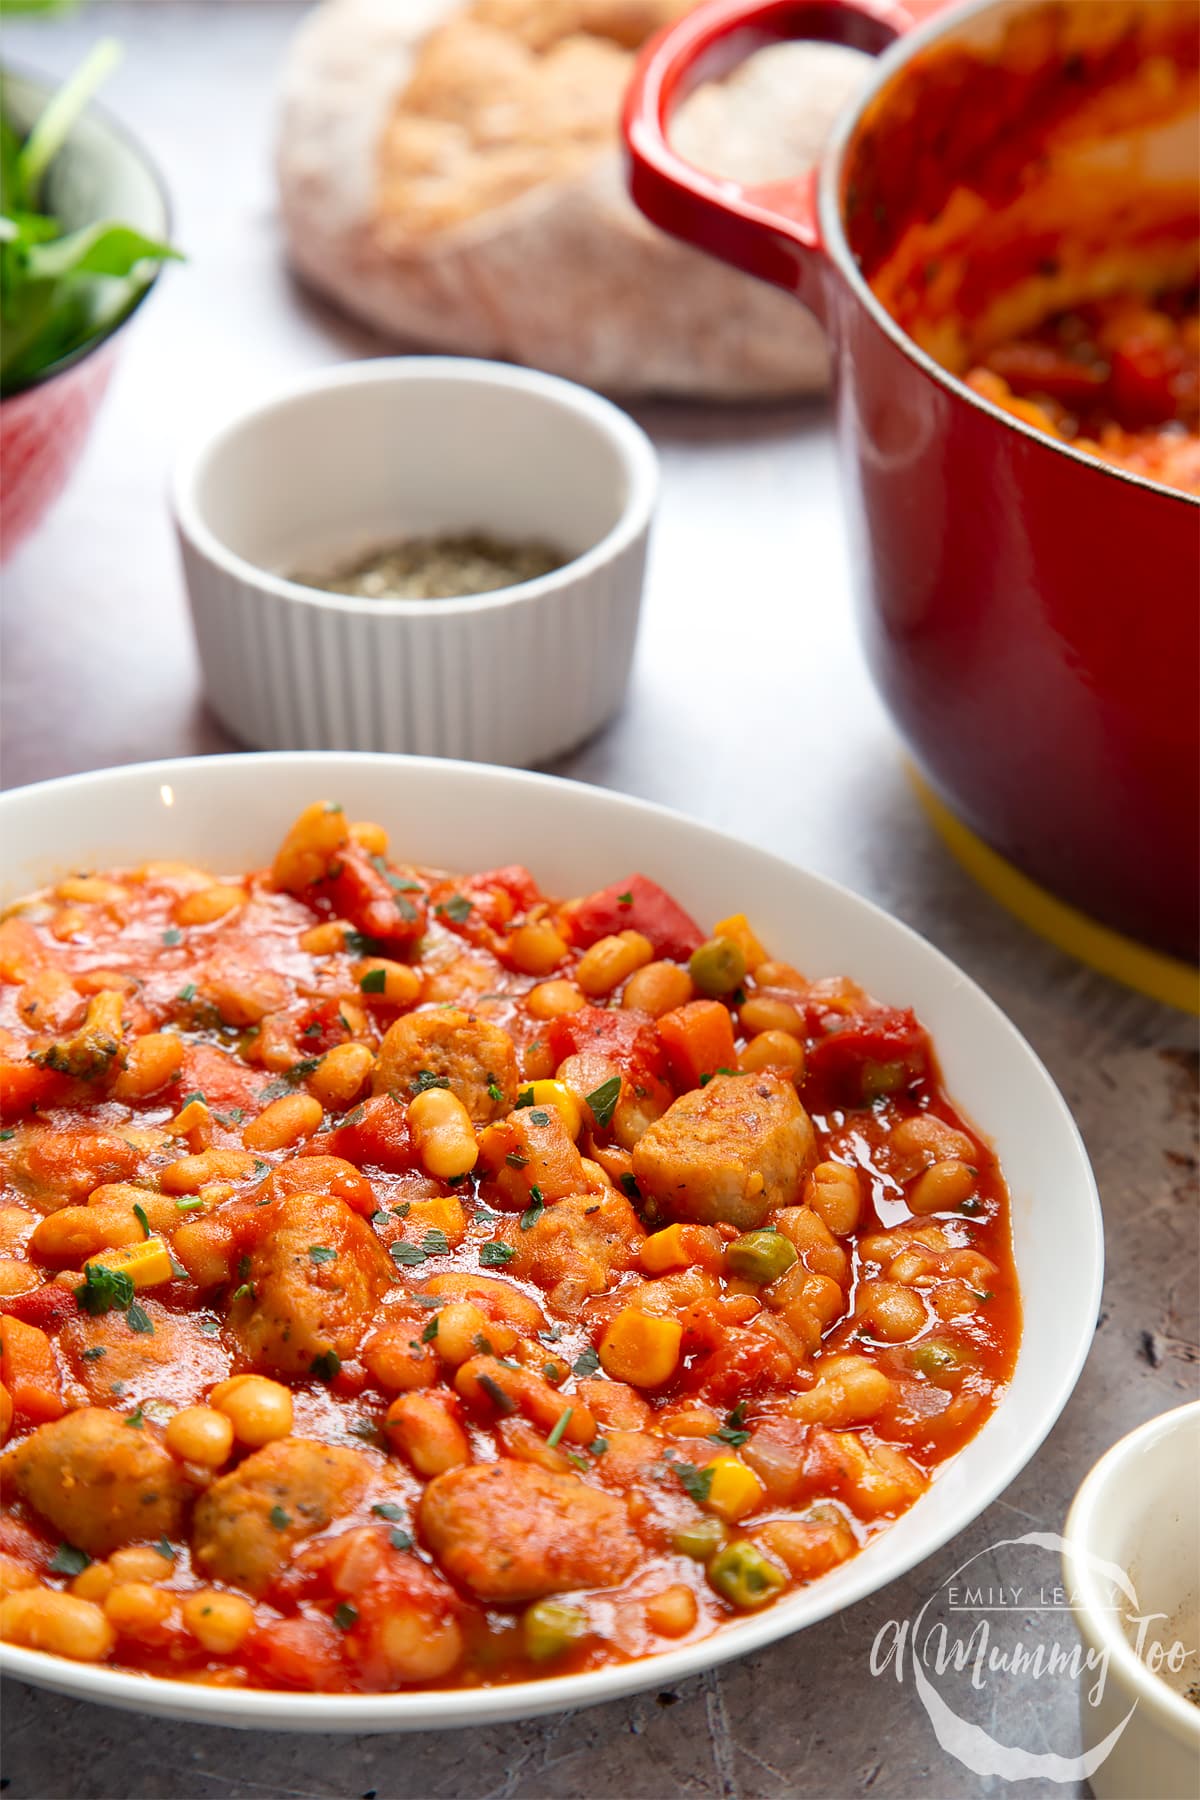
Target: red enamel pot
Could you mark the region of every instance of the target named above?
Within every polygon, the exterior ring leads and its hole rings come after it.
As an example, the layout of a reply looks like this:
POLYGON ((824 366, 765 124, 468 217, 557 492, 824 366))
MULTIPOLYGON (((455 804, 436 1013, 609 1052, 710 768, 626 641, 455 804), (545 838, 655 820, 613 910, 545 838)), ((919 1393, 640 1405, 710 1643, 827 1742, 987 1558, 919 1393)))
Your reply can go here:
MULTIPOLYGON (((1087 455, 984 400, 933 356, 960 312, 983 308, 981 271, 1005 275, 1019 312, 1041 296, 1047 312, 1075 303, 1097 259, 1146 251, 1177 277, 1195 248, 1195 173, 1171 165, 1148 197, 1137 144, 1122 137, 1148 57, 1183 104, 1197 15, 1167 0, 996 0, 943 11, 924 0, 715 0, 681 19, 645 49, 627 99, 624 123, 633 198, 654 224, 793 294, 825 324, 831 343, 838 431, 866 651, 876 680, 925 780, 960 823, 1040 887, 1112 930, 1190 963, 1200 937, 1200 633, 1200 502, 1087 455), (670 113, 690 89, 767 44, 801 38, 833 41, 881 56, 867 89, 841 124, 814 179, 749 189, 698 170, 670 148, 670 113), (936 317, 915 292, 944 278, 952 290, 936 317), (945 249, 913 275, 912 242, 945 249), (1107 158, 1100 180, 1086 156, 1107 158)), ((1180 118, 1136 125, 1178 139, 1180 118)), ((1194 119, 1184 155, 1195 166, 1194 119)))

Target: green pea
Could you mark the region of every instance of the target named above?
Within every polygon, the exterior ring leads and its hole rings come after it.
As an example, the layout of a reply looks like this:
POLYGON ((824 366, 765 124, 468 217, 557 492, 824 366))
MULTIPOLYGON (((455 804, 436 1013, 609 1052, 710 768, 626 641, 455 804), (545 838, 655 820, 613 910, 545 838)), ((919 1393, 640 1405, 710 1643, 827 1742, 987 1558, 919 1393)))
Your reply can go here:
POLYGON ((707 1567, 707 1577, 714 1589, 733 1604, 744 1609, 754 1609, 765 1604, 785 1585, 786 1577, 778 1567, 767 1559, 753 1542, 747 1539, 738 1539, 728 1544, 713 1556, 707 1567))
POLYGON ((725 1250, 725 1263, 728 1274, 760 1285, 768 1285, 788 1270, 797 1261, 797 1253, 791 1242, 777 1230, 758 1229, 744 1233, 730 1243, 725 1250))
POLYGON ((731 993, 740 986, 746 976, 746 963, 744 953, 737 943, 728 938, 716 937, 702 944, 692 955, 689 961, 689 972, 695 986, 699 992, 710 997, 719 997, 731 993))
POLYGON ((680 1523, 672 1533, 671 1542, 674 1550, 697 1561, 706 1562, 722 1547, 727 1538, 727 1530, 723 1523, 715 1517, 701 1517, 680 1523))
POLYGON ((557 1599, 547 1598, 531 1604, 522 1615, 522 1628, 526 1653, 533 1661, 547 1661, 561 1654, 573 1644, 587 1635, 590 1629, 588 1617, 582 1608, 557 1599))
POLYGON ((953 1386, 956 1380, 975 1360, 965 1348, 947 1339, 929 1338, 913 1346, 908 1355, 912 1367, 940 1386, 953 1386))

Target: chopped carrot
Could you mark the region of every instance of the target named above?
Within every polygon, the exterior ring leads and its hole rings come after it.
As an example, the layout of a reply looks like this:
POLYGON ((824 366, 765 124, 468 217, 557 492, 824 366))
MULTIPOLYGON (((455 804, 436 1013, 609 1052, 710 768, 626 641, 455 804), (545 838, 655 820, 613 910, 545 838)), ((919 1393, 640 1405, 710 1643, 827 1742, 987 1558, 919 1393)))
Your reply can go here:
POLYGON ((61 1389, 61 1378, 50 1339, 39 1329, 9 1315, 0 1318, 0 1376, 11 1397, 14 1413, 36 1424, 60 1418, 65 1410, 61 1389))
POLYGON ((666 1051, 673 1076, 680 1087, 690 1090, 700 1086, 703 1078, 724 1070, 735 1070, 737 1059, 731 1017, 727 1008, 718 1000, 696 1000, 665 1014, 657 1022, 658 1035, 666 1051))

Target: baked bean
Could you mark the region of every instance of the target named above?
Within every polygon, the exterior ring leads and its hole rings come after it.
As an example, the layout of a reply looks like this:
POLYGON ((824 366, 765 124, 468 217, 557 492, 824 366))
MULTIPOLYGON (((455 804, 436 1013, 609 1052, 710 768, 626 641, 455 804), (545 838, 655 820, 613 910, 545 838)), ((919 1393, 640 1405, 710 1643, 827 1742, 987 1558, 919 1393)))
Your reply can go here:
POLYGON ((6 1554, 0 1554, 0 1597, 38 1585, 37 1573, 17 1558, 6 1554))
POLYGON ((255 1158, 247 1152, 228 1149, 210 1149, 183 1157, 161 1170, 160 1181, 163 1192, 176 1195, 196 1193, 208 1183, 219 1180, 237 1180, 249 1176, 254 1170, 255 1158))
POLYGON ((299 938, 299 947, 308 954, 316 956, 326 956, 338 953, 346 948, 346 939, 349 928, 345 922, 337 920, 323 922, 304 931, 299 938))
POLYGON ((183 1044, 178 1035, 164 1032, 147 1034, 139 1038, 129 1047, 124 1068, 113 1085, 114 1098, 125 1100, 145 1098, 159 1090, 178 1075, 183 1063, 183 1044))
POLYGON ((167 1635, 168 1623, 176 1605, 175 1596, 162 1588, 143 1582, 117 1582, 108 1593, 103 1603, 105 1616, 118 1633, 148 1644, 161 1643, 167 1635))
POLYGON ((460 1099, 445 1088, 430 1088, 413 1098, 408 1109, 408 1123, 422 1164, 430 1175, 442 1180, 463 1176, 473 1168, 478 1156, 478 1144, 470 1115, 460 1099))
POLYGON ((801 993, 806 992, 810 984, 807 980, 794 966, 775 959, 767 959, 760 963, 754 971, 756 985, 760 988, 779 988, 785 991, 801 993))
POLYGON ((280 1383, 259 1375, 240 1375, 218 1384, 208 1396, 211 1407, 228 1418, 238 1442, 250 1448, 257 1448, 291 1433, 293 1422, 293 1403, 291 1391, 280 1383))
POLYGON ((31 1290, 39 1285, 38 1272, 23 1261, 14 1258, 0 1257, 0 1297, 11 1297, 31 1290))
POLYGON ((825 1358, 816 1368, 816 1382, 812 1389, 789 1400, 786 1404, 787 1415, 807 1423, 840 1426, 862 1422, 877 1416, 895 1394, 895 1387, 891 1380, 867 1358, 855 1354, 825 1358))
POLYGON ((204 1589, 186 1596, 182 1603, 181 1610, 184 1626, 209 1654, 227 1655, 237 1650, 254 1624, 254 1612, 249 1602, 240 1596, 211 1589, 204 1589))
POLYGON ((273 1101, 243 1129, 242 1138, 247 1150, 268 1152, 281 1149, 311 1135, 320 1127, 324 1114, 320 1101, 309 1094, 296 1093, 282 1096, 273 1101))
POLYGON ((540 1020, 547 1020, 581 1010, 586 1003, 585 995, 574 982, 563 979, 544 982, 533 988, 527 998, 527 1008, 533 1017, 540 1020))
POLYGON ((824 1162, 817 1165, 805 1180, 804 1201, 834 1236, 847 1236, 855 1229, 860 1215, 862 1202, 859 1176, 856 1170, 846 1165, 832 1162, 824 1162))
POLYGON ((298 892, 321 879, 338 851, 350 836, 343 809, 336 803, 317 801, 304 809, 290 829, 275 858, 272 872, 277 885, 287 891, 298 892))
POLYGON ((362 1093, 374 1068, 375 1058, 370 1049, 363 1043, 346 1042, 335 1046, 326 1053, 308 1079, 309 1092, 328 1110, 339 1111, 351 1106, 362 1093))
POLYGON ((212 923, 243 907, 247 902, 248 896, 242 888, 226 884, 214 884, 201 890, 185 895, 175 904, 174 915, 177 924, 187 927, 212 923))
POLYGON ((645 1601, 644 1612, 649 1628, 662 1636, 677 1637, 685 1635, 695 1627, 698 1615, 698 1604, 692 1589, 683 1583, 675 1583, 645 1601))
POLYGON ((804 1039, 804 1020, 798 1009, 786 1001, 766 995, 757 994, 746 999, 739 1008, 738 1017, 743 1030, 752 1037, 765 1032, 782 1032, 798 1039, 804 1039))
POLYGON ((172 1558, 163 1556, 159 1550, 149 1545, 131 1545, 116 1549, 108 1559, 108 1566, 115 1582, 152 1583, 162 1582, 172 1571, 172 1558))
POLYGON ((488 1341, 498 1353, 505 1354, 516 1340, 515 1335, 507 1326, 492 1324, 477 1307, 468 1301, 447 1303, 435 1315, 437 1329, 433 1341, 434 1348, 445 1362, 457 1366, 479 1352, 482 1341, 488 1341))
POLYGON ((920 1215, 956 1209, 973 1192, 978 1174, 974 1168, 955 1158, 936 1162, 920 1176, 907 1195, 909 1210, 915 1214, 920 1215))
POLYGON ((471 1459, 469 1442, 454 1413, 454 1403, 447 1394, 428 1392, 401 1393, 390 1405, 385 1420, 385 1431, 389 1440, 401 1449, 419 1475, 429 1479, 449 1469, 467 1464, 471 1459))
POLYGON ((522 973, 533 976, 545 976, 561 962, 568 947, 559 932, 546 921, 522 925, 507 938, 507 947, 514 965, 522 973))
POLYGON ((675 963, 661 960, 649 963, 634 972, 627 981, 622 998, 623 1007, 644 1012, 655 1018, 686 1004, 695 996, 694 984, 688 970, 675 963))
POLYGON ((108 1656, 115 1642, 115 1631, 100 1607, 76 1596, 42 1588, 29 1588, 9 1595, 0 1602, 0 1639, 25 1647, 84 1662, 100 1662, 108 1656))
POLYGON ((971 1139, 939 1118, 929 1114, 922 1114, 898 1122, 889 1132, 888 1145, 898 1162, 903 1178, 914 1174, 938 1161, 953 1159, 974 1162, 975 1147, 971 1139))
POLYGON ((76 876, 64 879, 55 889, 57 897, 65 901, 81 904, 104 905, 120 905, 128 899, 128 889, 118 883, 95 877, 76 876))
POLYGON ((79 1598, 101 1605, 113 1586, 115 1580, 111 1567, 105 1562, 94 1562, 71 1581, 70 1592, 79 1598))
POLYGON ((30 1240, 30 1251, 42 1261, 75 1265, 105 1250, 120 1248, 140 1241, 145 1235, 135 1215, 89 1205, 65 1207, 41 1219, 30 1240))
POLYGON ((212 1469, 220 1467, 229 1458, 234 1438, 234 1425, 229 1413, 207 1405, 197 1405, 181 1410, 168 1421, 164 1431, 164 1441, 169 1451, 181 1460, 212 1469))
POLYGON ((394 1006, 409 1006, 419 998, 423 986, 421 974, 410 965, 383 958, 367 958, 355 963, 353 967, 354 978, 365 998, 394 1006))
POLYGON ((883 1280, 871 1280, 861 1284, 856 1295, 855 1314, 871 1326, 877 1335, 891 1342, 907 1341, 916 1335, 926 1323, 927 1315, 921 1300, 911 1289, 900 1284, 883 1280))
POLYGON ((799 1080, 804 1068, 805 1053, 803 1044, 790 1032, 773 1029, 759 1032, 738 1055, 738 1067, 748 1072, 766 1068, 784 1069, 793 1079, 799 1080))
POLYGON ((630 930, 600 939, 585 951, 575 969, 575 980, 585 995, 594 998, 609 994, 626 980, 638 969, 650 963, 654 957, 653 947, 648 938, 636 931, 630 930))
POLYGON ((371 856, 387 856, 390 839, 386 828, 373 821, 356 821, 349 825, 349 837, 371 856))

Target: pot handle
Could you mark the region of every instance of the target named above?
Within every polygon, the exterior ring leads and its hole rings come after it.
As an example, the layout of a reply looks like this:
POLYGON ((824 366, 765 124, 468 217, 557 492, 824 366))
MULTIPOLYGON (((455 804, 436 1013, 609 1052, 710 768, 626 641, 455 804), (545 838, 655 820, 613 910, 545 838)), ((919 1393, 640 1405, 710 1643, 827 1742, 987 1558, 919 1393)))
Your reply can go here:
POLYGON ((805 39, 832 42, 876 55, 946 0, 711 0, 658 33, 641 54, 625 102, 622 121, 631 195, 642 212, 658 227, 748 273, 785 289, 823 316, 824 260, 817 216, 815 175, 751 187, 702 171, 681 157, 668 142, 667 129, 674 107, 700 82, 724 73, 749 54, 772 43, 805 39))

